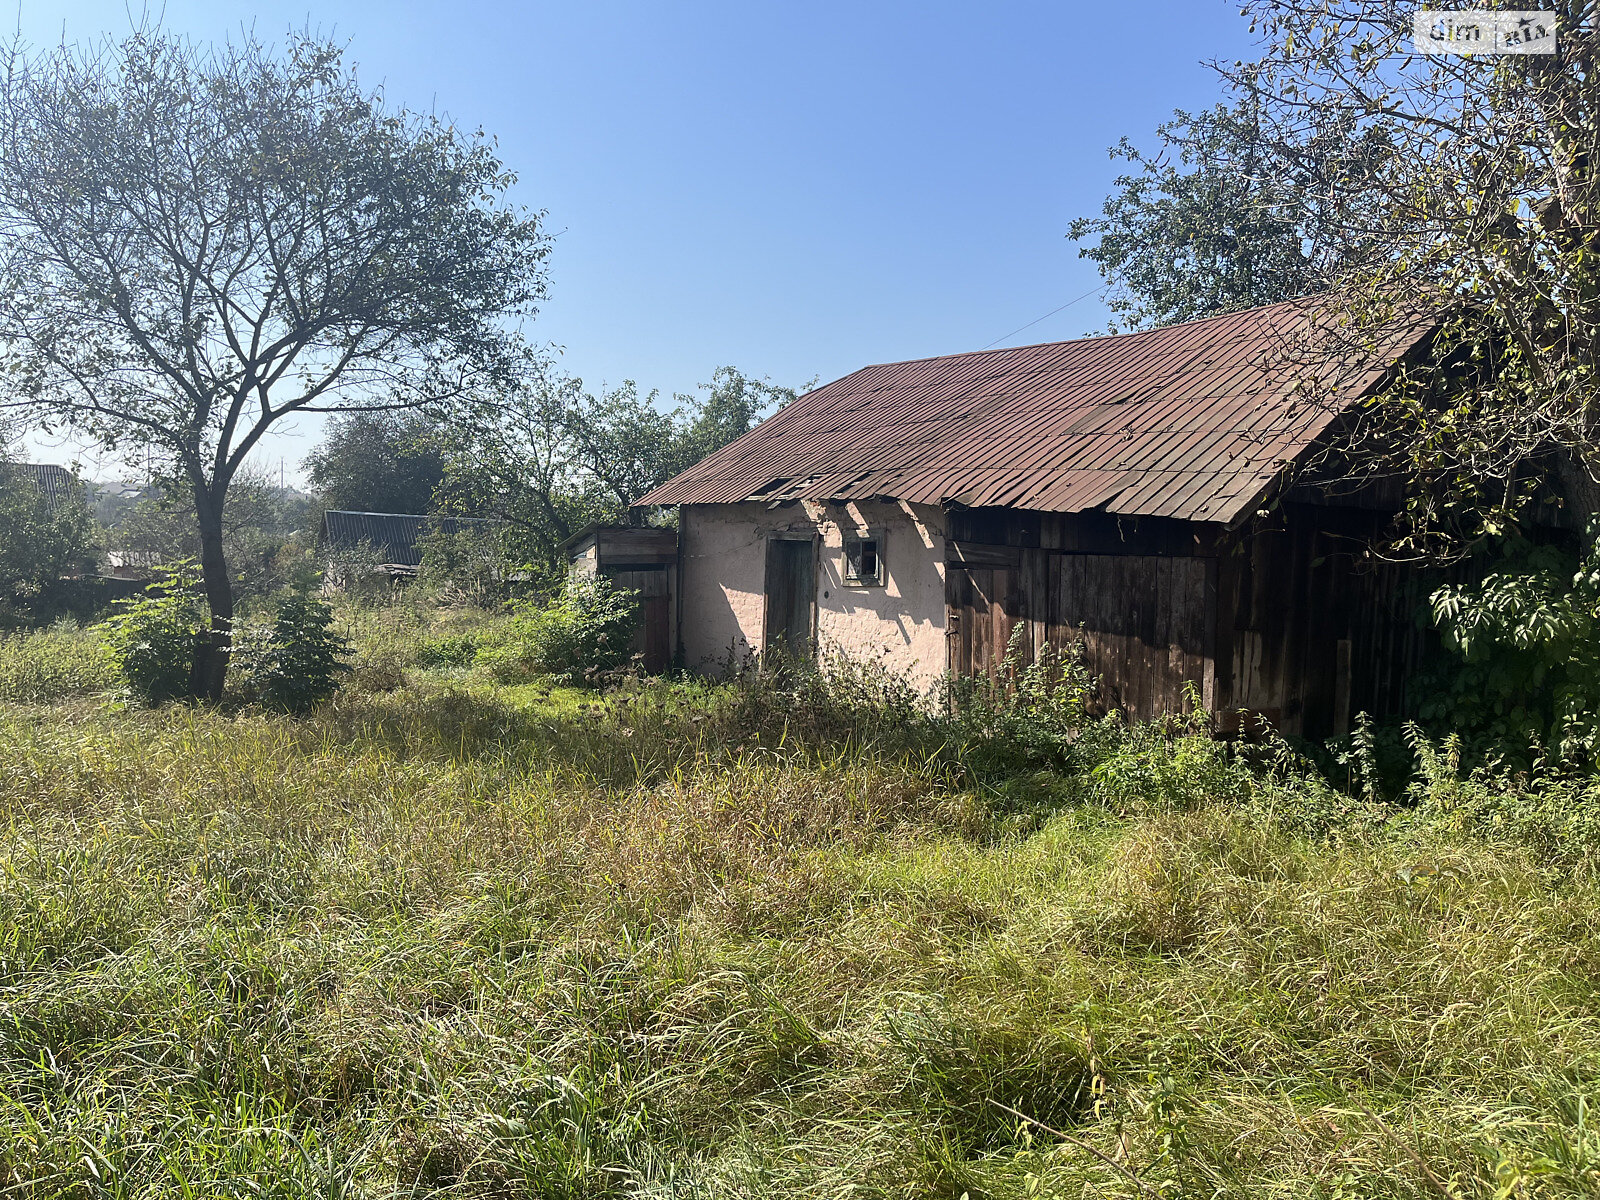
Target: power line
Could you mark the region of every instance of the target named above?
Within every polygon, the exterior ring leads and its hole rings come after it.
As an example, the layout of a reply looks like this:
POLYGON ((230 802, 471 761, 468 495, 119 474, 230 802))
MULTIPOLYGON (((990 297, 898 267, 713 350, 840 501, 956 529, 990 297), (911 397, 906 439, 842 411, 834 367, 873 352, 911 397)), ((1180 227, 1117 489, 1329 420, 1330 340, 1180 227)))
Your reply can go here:
POLYGON ((1104 291, 1110 286, 1107 282, 1069 301, 1038 318, 996 339, 981 349, 986 350, 1001 343, 1081 301, 1104 291))

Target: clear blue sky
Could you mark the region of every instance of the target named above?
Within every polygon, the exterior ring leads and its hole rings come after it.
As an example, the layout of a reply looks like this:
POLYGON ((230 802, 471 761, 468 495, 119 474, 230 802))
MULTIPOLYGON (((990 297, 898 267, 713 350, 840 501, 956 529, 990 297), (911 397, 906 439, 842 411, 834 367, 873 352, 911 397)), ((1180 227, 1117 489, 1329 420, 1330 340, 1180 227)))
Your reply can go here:
MULTIPOLYGON (((647 3, 586 0, 435 4, 332 0, 323 4, 168 0, 164 26, 210 41, 250 26, 270 40, 305 24, 345 40, 365 82, 384 85, 393 103, 438 110, 496 135, 523 204, 549 211, 552 295, 531 332, 563 349, 563 368, 596 386, 633 378, 644 388, 690 390, 723 363, 785 383, 832 379, 867 363, 978 349, 1098 285, 1098 275, 1064 236, 1072 217, 1096 212, 1117 169, 1105 152, 1125 132, 1144 144, 1172 108, 1213 104, 1219 89, 1200 61, 1248 54, 1250 38, 1231 0, 1148 0, 1143 4, 1049 3, 647 3)), ((21 31, 35 45, 129 28, 124 0, 21 1, 21 31)), ((1091 297, 1009 339, 1009 345, 1074 337, 1104 326, 1105 310, 1091 297)), ((309 427, 270 448, 293 464, 315 436, 309 427)))

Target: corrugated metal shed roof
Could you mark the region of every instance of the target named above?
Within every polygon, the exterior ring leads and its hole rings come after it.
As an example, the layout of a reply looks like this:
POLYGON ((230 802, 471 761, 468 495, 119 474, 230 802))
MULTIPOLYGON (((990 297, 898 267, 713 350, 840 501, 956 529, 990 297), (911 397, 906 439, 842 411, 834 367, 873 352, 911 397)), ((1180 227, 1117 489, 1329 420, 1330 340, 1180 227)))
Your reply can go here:
POLYGON ((420 567, 422 555, 420 540, 432 532, 452 534, 475 528, 495 528, 497 522, 482 519, 439 517, 410 514, 394 514, 330 510, 324 513, 322 542, 324 546, 352 548, 365 543, 377 548, 385 564, 420 567))
POLYGON ((1327 320, 1308 302, 1294 301, 1131 334, 963 354, 867 367, 796 400, 747 434, 638 500, 642 506, 746 501, 890 499, 1066 512, 1094 510, 1227 523, 1247 513, 1283 468, 1322 434, 1345 406, 1377 384, 1398 358, 1425 336, 1433 322, 1421 319, 1374 338, 1358 355, 1330 353, 1327 320))
POLYGON ((70 495, 76 479, 66 467, 52 464, 42 464, 2 462, 0 468, 30 480, 39 491, 45 494, 52 506, 59 504, 70 495))

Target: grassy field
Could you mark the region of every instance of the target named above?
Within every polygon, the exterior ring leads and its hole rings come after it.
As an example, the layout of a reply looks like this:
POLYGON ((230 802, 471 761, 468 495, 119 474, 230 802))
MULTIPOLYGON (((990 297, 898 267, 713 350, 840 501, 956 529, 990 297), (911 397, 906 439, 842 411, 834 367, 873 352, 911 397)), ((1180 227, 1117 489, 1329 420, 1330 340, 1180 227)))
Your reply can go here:
POLYGON ((1066 703, 994 707, 958 722, 921 717, 872 680, 634 685, 603 694, 533 682, 499 686, 466 664, 470 624, 396 609, 355 619, 361 662, 348 688, 312 717, 119 705, 83 636, 62 631, 0 645, 0 1196, 357 1196, 1514 1197, 1600 1194, 1600 874, 1600 802, 1585 782, 1463 780, 1438 749, 1403 804, 1350 800, 1286 761, 1246 764, 1198 736, 1091 721, 1066 703))

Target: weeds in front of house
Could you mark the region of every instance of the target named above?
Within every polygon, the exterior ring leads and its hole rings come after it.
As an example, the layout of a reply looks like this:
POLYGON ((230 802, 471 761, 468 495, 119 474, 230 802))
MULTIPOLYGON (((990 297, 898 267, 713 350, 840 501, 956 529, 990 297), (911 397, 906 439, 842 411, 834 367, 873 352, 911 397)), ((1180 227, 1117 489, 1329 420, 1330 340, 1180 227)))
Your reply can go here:
POLYGON ((402 676, 392 687, 352 683, 305 717, 183 707, 115 712, 90 701, 0 709, 0 976, 6 1014, 0 1045, 0 1187, 15 1195, 638 1196, 1550 1196, 1593 1194, 1600 1145, 1589 1113, 1600 1075, 1600 880, 1594 871, 1593 784, 1461 772, 1451 745, 1426 744, 1411 806, 1327 788, 1284 747, 1230 748, 1201 735, 1199 719, 1126 728, 1089 712, 1065 662, 953 714, 925 704, 891 678, 841 662, 748 675, 729 686, 623 677, 605 690, 494 684, 456 648, 484 636, 484 618, 384 608, 342 614, 357 664, 402 676))
POLYGON ((0 633, 0 703, 38 704, 113 690, 117 685, 116 672, 95 634, 68 621, 33 632, 0 633))

